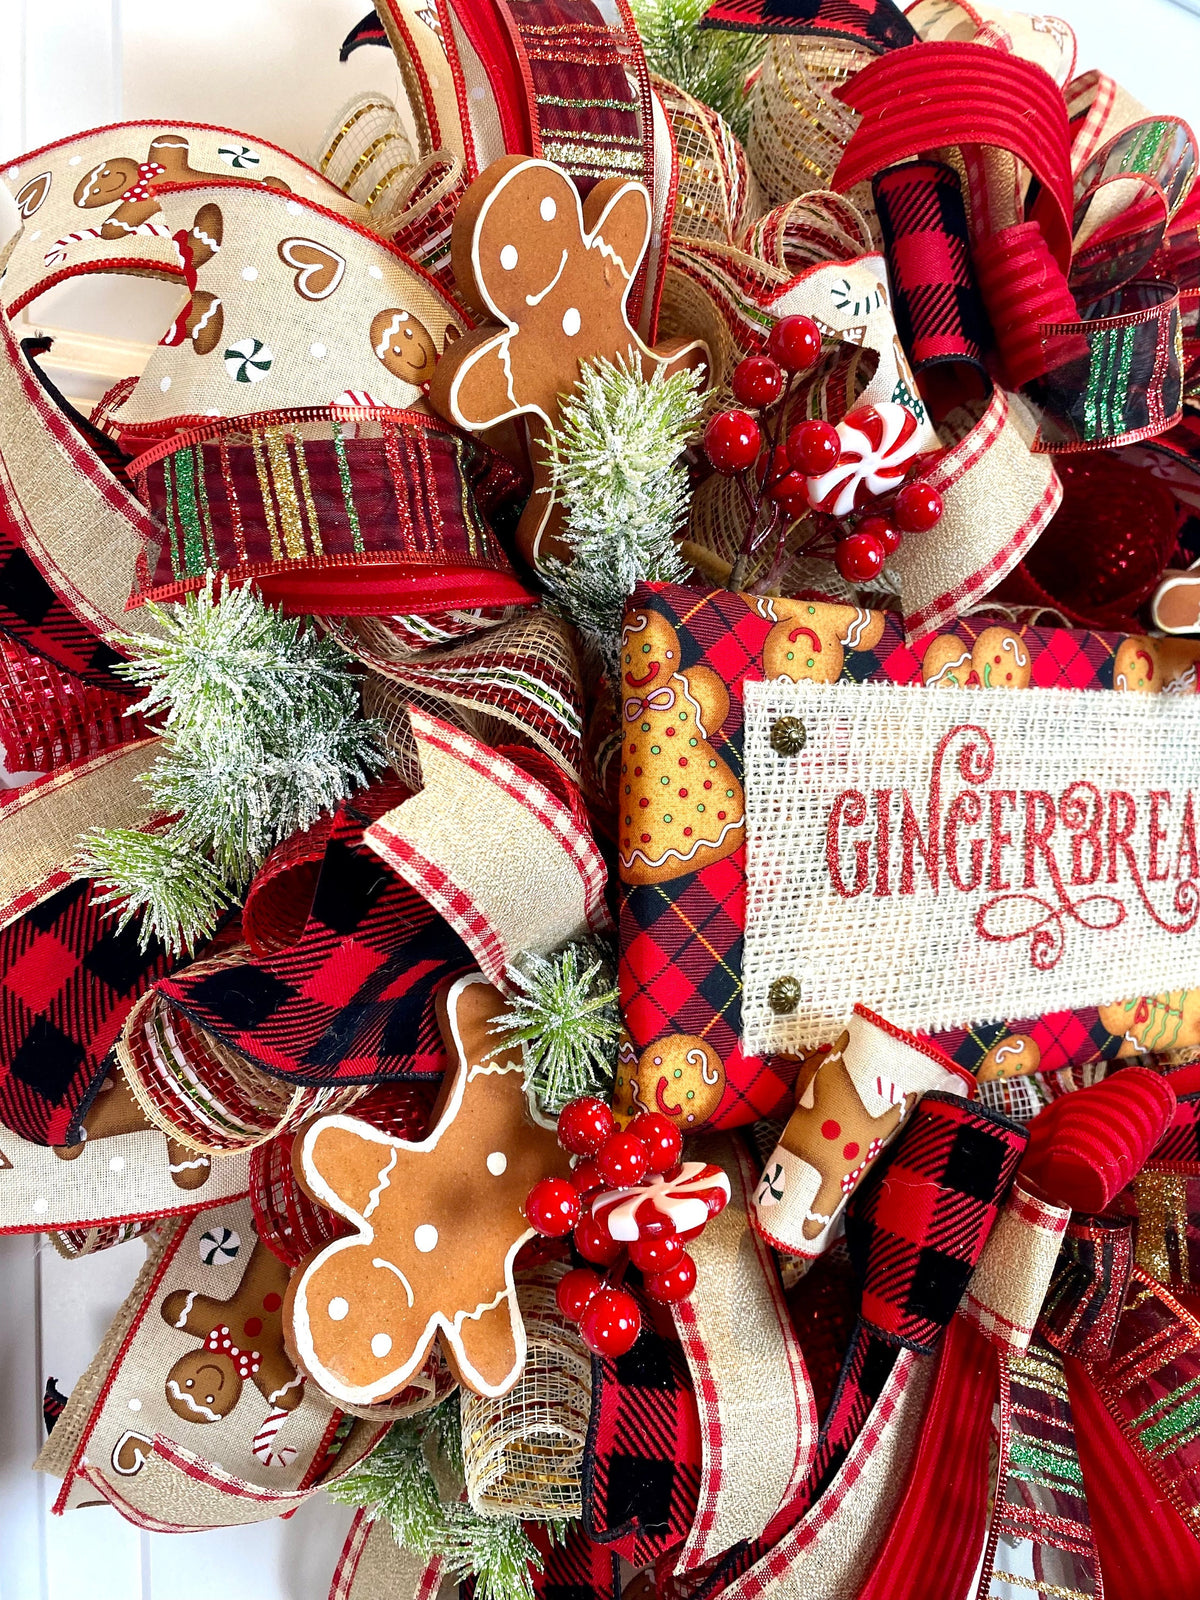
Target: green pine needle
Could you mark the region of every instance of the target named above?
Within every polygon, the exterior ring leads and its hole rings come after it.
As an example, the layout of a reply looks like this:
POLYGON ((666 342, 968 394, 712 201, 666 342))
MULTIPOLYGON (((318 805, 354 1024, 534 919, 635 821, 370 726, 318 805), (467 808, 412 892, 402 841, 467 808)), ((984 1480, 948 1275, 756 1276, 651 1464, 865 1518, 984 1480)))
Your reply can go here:
POLYGON ((172 817, 170 827, 140 847, 122 830, 90 834, 78 876, 101 870, 110 903, 121 906, 125 922, 141 913, 143 939, 155 931, 175 954, 202 941, 274 846, 332 809, 388 765, 381 727, 361 716, 358 686, 344 655, 305 618, 286 618, 263 602, 251 587, 235 588, 215 580, 176 607, 152 607, 165 636, 129 635, 121 641, 131 656, 118 670, 148 691, 137 709, 161 719, 163 750, 142 780, 149 788, 154 815, 172 817), (166 881, 155 879, 160 865, 166 881))
POLYGON ((701 29, 698 25, 712 0, 630 0, 650 70, 700 100, 721 115, 741 140, 746 139, 751 112, 745 86, 748 76, 760 63, 768 41, 761 35, 720 29, 701 29))
POLYGON ((584 368, 575 393, 564 403, 559 424, 548 432, 547 453, 551 477, 565 510, 564 537, 573 550, 571 563, 547 562, 544 574, 548 588, 576 623, 595 638, 611 668, 615 662, 626 599, 639 581, 681 581, 688 571, 675 539, 686 520, 690 498, 686 467, 680 458, 694 432, 701 410, 701 372, 681 371, 666 377, 660 367, 649 382, 643 379, 631 356, 614 363, 601 360, 584 368))
POLYGON ((611 954, 598 942, 572 942, 549 958, 525 953, 505 973, 514 992, 505 1011, 491 1029, 504 1037, 492 1055, 519 1043, 523 1045, 526 1087, 533 1090, 544 1112, 556 1116, 568 1101, 591 1093, 607 1099, 612 1089, 621 1026, 611 954))
MULTIPOLYGON (((457 1394, 429 1412, 394 1423, 375 1450, 344 1477, 328 1486, 332 1498, 388 1520, 398 1544, 426 1561, 439 1557, 449 1578, 475 1577, 479 1600, 533 1600, 533 1572, 542 1570, 542 1557, 518 1518, 481 1516, 466 1501, 441 1502, 426 1452, 434 1444, 452 1464, 461 1447, 460 1404, 457 1394)), ((546 1525, 552 1541, 563 1538, 565 1523, 553 1522, 546 1525)))
POLYGON ((206 937, 232 902, 224 882, 203 857, 174 835, 121 829, 92 830, 82 841, 83 854, 77 871, 108 892, 95 896, 95 904, 120 907, 119 932, 140 914, 139 946, 145 951, 153 937, 169 949, 193 948, 206 937))

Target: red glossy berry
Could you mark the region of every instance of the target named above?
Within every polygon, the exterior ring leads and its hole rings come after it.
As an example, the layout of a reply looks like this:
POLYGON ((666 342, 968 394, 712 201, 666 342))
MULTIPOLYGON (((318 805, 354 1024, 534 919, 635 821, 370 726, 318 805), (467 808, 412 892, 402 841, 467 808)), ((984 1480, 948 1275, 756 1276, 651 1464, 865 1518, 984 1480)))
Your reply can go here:
POLYGON ((641 1272, 657 1272, 665 1270, 679 1260, 684 1252, 684 1245, 677 1235, 666 1234, 655 1237, 638 1239, 629 1245, 630 1262, 641 1272))
POLYGON ((857 532, 838 543, 835 552, 835 560, 838 571, 848 583, 863 583, 876 577, 884 566, 885 552, 882 542, 872 533, 857 532))
POLYGON ((809 514, 811 507, 806 494, 802 496, 790 497, 776 502, 779 506, 786 519, 790 522, 801 520, 809 514))
POLYGON ((759 481, 770 489, 789 475, 791 468, 786 452, 782 446, 777 446, 770 456, 764 456, 759 463, 756 475, 759 481))
POLYGON ((705 429, 704 448, 710 462, 716 471, 724 475, 733 475, 752 466, 758 457, 762 442, 762 434, 758 422, 747 411, 731 410, 715 414, 705 429))
POLYGON ((900 489, 892 503, 892 514, 898 527, 905 533, 919 533, 927 531, 936 525, 942 516, 944 507, 941 494, 928 483, 918 479, 906 484, 900 489))
POLYGON ((817 476, 837 466, 841 453, 841 444, 836 428, 827 421, 813 419, 797 424, 788 433, 786 447, 791 466, 798 472, 807 476, 817 476))
POLYGON ((584 1156, 594 1155, 614 1132, 616 1125, 610 1107, 599 1098, 587 1096, 578 1098, 566 1104, 559 1115, 557 1129, 559 1144, 572 1154, 584 1156))
POLYGON ((856 534, 870 534, 877 538, 883 546, 885 556, 891 556, 900 548, 902 537, 900 531, 886 515, 872 514, 860 519, 855 530, 856 534))
POLYGON ((802 315, 789 315, 779 320, 773 327, 768 339, 767 352, 787 373, 805 371, 815 364, 821 354, 821 335, 819 327, 813 319, 802 315))
POLYGON ((648 1152, 648 1171, 655 1173, 664 1173, 674 1167, 680 1159, 682 1151, 682 1136, 677 1125, 667 1117, 657 1112, 643 1112, 634 1118, 627 1131, 639 1140, 648 1152))
POLYGON ((579 1253, 588 1261, 601 1266, 611 1265, 620 1255, 624 1246, 614 1239, 589 1214, 582 1217, 574 1232, 574 1244, 579 1253))
POLYGON ((595 1354, 612 1357, 618 1357, 627 1353, 637 1340, 641 1327, 641 1314, 636 1302, 626 1291, 618 1289, 603 1289, 592 1298, 585 1309, 580 1324, 580 1333, 584 1344, 595 1354))
POLYGON ((675 1263, 658 1272, 645 1273, 643 1280, 646 1292, 653 1300, 669 1303, 685 1299, 696 1286, 696 1266, 690 1255, 683 1253, 675 1263))
POLYGON ((581 1197, 590 1195, 603 1186, 604 1181, 594 1158, 588 1157, 579 1161, 572 1169, 569 1180, 581 1197))
POLYGON ((766 356, 751 356, 741 361, 735 369, 732 378, 732 390, 735 398, 743 405, 766 408, 779 398, 783 388, 783 374, 778 363, 766 356))
POLYGON ((546 1178, 535 1184, 529 1192, 525 1206, 526 1217, 532 1227, 543 1236, 554 1238, 563 1237, 572 1232, 580 1220, 582 1209, 579 1195, 571 1183, 561 1178, 546 1178))
POLYGON ((645 1146, 631 1131, 611 1135, 597 1156, 597 1165, 604 1181, 614 1189, 639 1184, 648 1170, 648 1153, 645 1146))
POLYGON ((556 1289, 556 1298, 559 1309, 567 1320, 574 1323, 579 1322, 588 1303, 603 1288, 603 1281, 599 1275, 589 1268, 572 1268, 559 1282, 556 1289))
POLYGON ((801 503, 807 507, 808 503, 806 480, 803 474, 793 470, 788 472, 780 479, 773 483, 769 491, 771 498, 782 504, 792 504, 801 503))

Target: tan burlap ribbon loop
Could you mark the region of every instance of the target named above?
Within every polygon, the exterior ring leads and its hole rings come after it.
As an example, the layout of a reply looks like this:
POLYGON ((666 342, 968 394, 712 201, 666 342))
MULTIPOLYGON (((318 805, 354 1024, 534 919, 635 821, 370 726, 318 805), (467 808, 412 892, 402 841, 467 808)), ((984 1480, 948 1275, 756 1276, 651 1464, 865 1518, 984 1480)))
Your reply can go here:
POLYGON ((697 1266, 697 1284, 692 1297, 671 1307, 698 1398, 702 1443, 701 1483, 696 1519, 681 1552, 676 1571, 687 1572, 711 1560, 738 1541, 758 1538, 779 1508, 796 1490, 807 1472, 817 1440, 817 1416, 810 1378, 783 1296, 777 1268, 770 1250, 749 1224, 755 1172, 743 1143, 733 1136, 699 1139, 687 1149, 690 1157, 722 1166, 731 1181, 731 1202, 688 1247, 697 1266))

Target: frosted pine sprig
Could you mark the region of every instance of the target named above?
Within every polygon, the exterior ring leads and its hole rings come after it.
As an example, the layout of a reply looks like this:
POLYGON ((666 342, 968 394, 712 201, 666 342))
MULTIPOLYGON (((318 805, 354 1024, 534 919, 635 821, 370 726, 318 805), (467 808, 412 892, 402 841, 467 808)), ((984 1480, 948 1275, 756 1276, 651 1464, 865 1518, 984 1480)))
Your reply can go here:
POLYGON ((344 655, 305 618, 284 618, 248 587, 235 589, 214 580, 176 606, 152 608, 163 629, 162 638, 134 633, 121 641, 131 657, 117 670, 148 691, 136 709, 160 721, 162 750, 141 780, 147 785, 152 815, 170 819, 166 829, 151 835, 98 829, 87 836, 76 875, 101 881, 107 903, 120 908, 123 924, 141 914, 143 946, 154 933, 175 955, 204 941, 273 847, 347 798, 389 764, 381 727, 362 717, 358 686, 344 655))
POLYGON ((523 1045, 526 1087, 534 1092, 542 1109, 556 1116, 567 1102, 582 1095, 597 1094, 607 1099, 613 1084, 621 1027, 612 956, 599 940, 572 942, 549 958, 525 953, 506 972, 512 992, 506 1009, 496 1020, 491 1030, 502 1037, 495 1053, 519 1043, 523 1045))
POLYGON ((577 389, 563 406, 559 423, 547 433, 547 455, 551 478, 565 512, 564 536, 573 551, 570 563, 548 562, 543 572, 550 591, 577 624, 595 638, 611 667, 616 655, 626 599, 639 581, 681 581, 688 571, 675 540, 687 517, 690 498, 687 472, 681 456, 696 428, 700 412, 701 372, 681 371, 668 376, 658 367, 649 381, 643 379, 631 355, 614 363, 602 360, 584 367, 577 389))
POLYGON ((113 905, 119 913, 118 932, 141 915, 140 946, 145 951, 153 937, 170 950, 194 947, 206 937, 232 902, 223 880, 193 848, 173 835, 124 829, 95 830, 84 836, 78 874, 97 883, 96 905, 113 905))

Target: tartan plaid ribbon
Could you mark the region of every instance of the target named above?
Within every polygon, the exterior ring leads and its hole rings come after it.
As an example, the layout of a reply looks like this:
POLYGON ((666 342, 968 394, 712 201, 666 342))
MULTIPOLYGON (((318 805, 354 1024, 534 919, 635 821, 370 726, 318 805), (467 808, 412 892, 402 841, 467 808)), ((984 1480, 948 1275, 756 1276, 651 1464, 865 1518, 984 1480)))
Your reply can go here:
POLYGON ((947 146, 960 149, 970 197, 971 252, 1007 384, 1026 390, 1041 411, 1040 448, 1058 453, 1126 445, 1163 434, 1180 418, 1183 392, 1182 301, 1171 271, 1190 268, 1186 245, 1172 255, 1169 232, 1195 177, 1198 147, 1187 126, 1169 117, 1120 126, 1104 141, 1105 117, 1071 116, 1069 104, 1048 73, 981 26, 975 39, 933 39, 871 63, 838 93, 862 118, 833 180, 836 189, 873 177, 898 290, 907 299, 916 257, 927 256, 929 266, 914 268, 935 330, 938 317, 929 303, 935 250, 926 233, 940 231, 942 264, 963 275, 954 255, 960 220, 919 207, 914 167, 894 168, 896 159, 947 146), (1027 213, 1012 202, 1012 178, 1023 167, 1036 176, 1027 213), (1113 180, 1129 177, 1129 198, 1111 216, 1113 180))
POLYGON ((157 549, 138 565, 135 602, 173 600, 205 584, 211 571, 254 580, 263 597, 292 611, 363 614, 528 603, 532 598, 516 578, 487 518, 518 486, 517 472, 487 447, 426 416, 382 413, 373 422, 358 425, 331 409, 318 430, 313 412, 265 414, 252 420, 219 421, 154 445, 131 463, 130 476, 161 531, 157 549))
POLYGON ((394 876, 362 842, 365 829, 406 793, 397 784, 380 783, 340 809, 331 831, 311 912, 300 941, 272 956, 192 976, 186 970, 159 986, 162 995, 189 1018, 271 1075, 298 1084, 341 1087, 395 1078, 419 1078, 442 1073, 444 1058, 433 998, 439 984, 473 964, 464 943, 412 888, 394 876))

